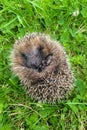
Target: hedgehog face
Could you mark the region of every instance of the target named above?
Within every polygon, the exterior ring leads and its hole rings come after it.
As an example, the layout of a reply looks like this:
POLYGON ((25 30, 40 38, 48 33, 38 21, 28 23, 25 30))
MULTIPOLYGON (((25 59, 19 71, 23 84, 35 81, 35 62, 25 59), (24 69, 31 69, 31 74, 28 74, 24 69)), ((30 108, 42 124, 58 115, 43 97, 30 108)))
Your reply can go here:
POLYGON ((38 48, 34 46, 29 52, 22 52, 21 55, 23 59, 23 61, 26 67, 38 70, 38 71, 42 71, 42 67, 41 69, 42 64, 45 59, 45 56, 41 48, 38 48))
POLYGON ((34 69, 35 70, 39 72, 43 71, 47 65, 48 66, 50 64, 52 56, 49 51, 44 48, 47 48, 43 46, 43 43, 42 45, 40 41, 40 45, 39 43, 33 44, 26 44, 28 43, 24 44, 20 44, 16 47, 19 47, 17 48, 15 57, 18 63, 28 68, 34 69))

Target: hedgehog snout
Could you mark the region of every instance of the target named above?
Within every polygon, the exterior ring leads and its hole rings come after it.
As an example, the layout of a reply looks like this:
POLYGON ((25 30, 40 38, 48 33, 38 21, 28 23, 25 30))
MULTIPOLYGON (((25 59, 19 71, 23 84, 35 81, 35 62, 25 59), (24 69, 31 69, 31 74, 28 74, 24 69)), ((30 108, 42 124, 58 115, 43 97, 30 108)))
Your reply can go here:
POLYGON ((35 58, 34 56, 34 59, 33 57, 31 61, 27 61, 27 65, 33 69, 38 69, 38 67, 39 67, 41 63, 41 59, 39 58, 35 58))

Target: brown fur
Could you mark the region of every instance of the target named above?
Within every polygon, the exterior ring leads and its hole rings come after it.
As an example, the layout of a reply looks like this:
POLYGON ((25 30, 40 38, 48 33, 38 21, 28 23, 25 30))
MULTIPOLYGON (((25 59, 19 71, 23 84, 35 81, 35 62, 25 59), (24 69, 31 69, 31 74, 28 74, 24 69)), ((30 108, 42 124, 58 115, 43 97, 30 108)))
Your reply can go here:
POLYGON ((27 92, 33 99, 38 100, 44 102, 56 102, 56 100, 59 100, 64 98, 70 91, 73 86, 74 77, 69 64, 67 60, 66 54, 63 47, 57 42, 51 39, 49 36, 42 34, 32 33, 34 34, 27 35, 23 38, 19 40, 16 42, 12 51, 11 58, 12 65, 12 69, 16 75, 17 75, 24 85, 27 92), (34 49, 39 47, 43 47, 42 52, 44 53, 45 57, 49 55, 50 54, 52 55, 50 59, 49 60, 49 64, 44 66, 46 67, 40 72, 39 71, 32 68, 26 67, 24 63, 23 57, 20 55, 25 52, 29 54, 31 51, 31 56, 32 54, 34 49))

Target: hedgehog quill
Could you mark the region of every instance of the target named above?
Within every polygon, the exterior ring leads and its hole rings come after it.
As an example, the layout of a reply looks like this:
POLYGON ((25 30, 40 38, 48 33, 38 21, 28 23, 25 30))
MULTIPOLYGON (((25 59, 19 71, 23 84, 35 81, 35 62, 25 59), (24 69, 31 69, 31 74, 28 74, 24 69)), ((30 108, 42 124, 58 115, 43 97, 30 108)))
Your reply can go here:
POLYGON ((28 34, 26 35, 22 38, 16 41, 16 42, 14 45, 11 55, 11 65, 12 69, 16 76, 18 76, 24 86, 25 90, 26 88, 26 93, 28 93, 30 97, 36 101, 40 101, 45 103, 47 102, 51 103, 55 103, 57 101, 64 99, 70 92, 74 86, 74 76, 69 62, 65 51, 62 45, 58 42, 54 40, 53 40, 48 36, 44 34, 32 33, 33 34, 28 34))

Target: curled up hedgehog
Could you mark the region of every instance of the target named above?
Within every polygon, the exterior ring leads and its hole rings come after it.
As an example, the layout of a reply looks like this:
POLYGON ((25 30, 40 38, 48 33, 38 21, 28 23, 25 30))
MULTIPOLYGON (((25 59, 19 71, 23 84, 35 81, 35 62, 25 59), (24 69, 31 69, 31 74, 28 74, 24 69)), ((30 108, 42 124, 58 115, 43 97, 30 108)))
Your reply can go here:
POLYGON ((67 59, 66 53, 64 49, 60 43, 53 40, 48 36, 44 34, 32 33, 33 34, 29 34, 25 35, 22 39, 17 40, 15 44, 14 45, 11 56, 11 64, 13 72, 18 76, 25 88, 30 97, 36 101, 47 102, 51 103, 55 103, 55 102, 65 98, 67 94, 69 94, 74 85, 74 78, 73 73, 71 70, 70 64, 69 63, 67 59))

